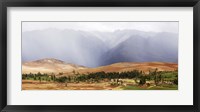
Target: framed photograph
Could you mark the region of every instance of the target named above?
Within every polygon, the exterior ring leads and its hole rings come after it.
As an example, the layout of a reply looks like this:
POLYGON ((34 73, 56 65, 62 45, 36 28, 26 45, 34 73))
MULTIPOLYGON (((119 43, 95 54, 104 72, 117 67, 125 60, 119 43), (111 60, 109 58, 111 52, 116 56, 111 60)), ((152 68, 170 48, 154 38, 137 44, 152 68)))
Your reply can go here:
POLYGON ((156 111, 171 112, 199 112, 199 94, 200 88, 199 57, 200 43, 199 39, 200 15, 200 4, 199 0, 125 0, 115 0, 111 1, 101 0, 33 0, 5 0, 0 2, 1 12, 0 30, 1 38, 0 43, 0 57, 1 61, 0 72, 0 106, 2 112, 6 112, 59 111, 125 111, 152 112, 156 111))

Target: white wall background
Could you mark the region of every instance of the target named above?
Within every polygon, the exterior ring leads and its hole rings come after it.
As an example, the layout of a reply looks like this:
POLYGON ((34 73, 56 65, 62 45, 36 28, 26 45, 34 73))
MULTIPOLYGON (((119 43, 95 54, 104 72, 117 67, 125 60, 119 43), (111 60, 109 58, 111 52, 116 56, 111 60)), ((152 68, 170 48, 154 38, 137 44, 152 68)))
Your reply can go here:
POLYGON ((95 8, 90 7, 84 8, 80 8, 75 7, 71 8, 36 8, 10 7, 8 10, 8 54, 8 93, 7 97, 8 105, 103 105, 170 105, 193 105, 193 8, 183 8, 169 7, 159 8, 161 7, 151 8, 146 7, 144 8, 140 7, 136 8, 126 7, 127 8, 117 7, 113 8, 109 7, 95 8), (82 90, 74 91, 67 90, 41 91, 36 90, 28 91, 22 91, 21 88, 21 21, 179 21, 179 85, 179 89, 174 91, 166 90, 158 91, 160 90, 141 90, 107 91, 85 91, 87 90, 81 91, 82 90))

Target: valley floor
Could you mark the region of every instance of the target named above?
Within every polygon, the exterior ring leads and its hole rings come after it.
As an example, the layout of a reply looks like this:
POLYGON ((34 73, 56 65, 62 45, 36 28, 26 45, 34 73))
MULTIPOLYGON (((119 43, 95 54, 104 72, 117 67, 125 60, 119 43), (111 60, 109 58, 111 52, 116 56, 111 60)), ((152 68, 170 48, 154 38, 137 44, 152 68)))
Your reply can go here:
POLYGON ((110 82, 106 82, 92 83, 83 82, 75 83, 63 83, 51 82, 41 81, 43 82, 32 80, 23 80, 22 83, 22 90, 178 90, 178 86, 176 85, 172 85, 152 86, 139 86, 134 84, 134 80, 126 79, 123 80, 125 81, 124 85, 114 86, 116 85, 111 85, 110 82))

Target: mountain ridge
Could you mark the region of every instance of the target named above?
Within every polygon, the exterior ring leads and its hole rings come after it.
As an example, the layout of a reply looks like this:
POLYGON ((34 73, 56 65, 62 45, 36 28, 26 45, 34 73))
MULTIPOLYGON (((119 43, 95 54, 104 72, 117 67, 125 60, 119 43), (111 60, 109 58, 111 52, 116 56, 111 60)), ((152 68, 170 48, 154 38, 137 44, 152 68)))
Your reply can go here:
POLYGON ((178 63, 178 34, 163 32, 155 33, 157 32, 146 32, 134 30, 122 30, 114 32, 109 33, 99 32, 93 32, 70 30, 64 30, 52 29, 50 30, 39 30, 35 31, 23 32, 22 37, 23 37, 22 44, 22 62, 24 62, 38 59, 42 59, 48 57, 53 57, 57 59, 60 59, 66 62, 73 63, 78 65, 82 65, 90 67, 96 67, 114 63, 119 62, 126 62, 131 61, 135 62, 146 61, 154 61, 173 62, 178 63))
POLYGON ((46 59, 42 59, 28 62, 23 62, 22 65, 22 73, 39 73, 37 72, 50 74, 52 73, 56 74, 64 72, 71 72, 76 69, 84 69, 87 67, 80 65, 73 64, 71 63, 67 63, 63 61, 57 59, 51 58, 44 58, 46 59))
POLYGON ((102 71, 107 72, 122 72, 136 70, 140 70, 146 72, 150 71, 148 70, 153 70, 158 69, 158 71, 172 71, 178 69, 178 65, 176 63, 160 62, 121 62, 99 67, 95 68, 89 68, 84 66, 67 63, 63 63, 63 61, 51 58, 52 59, 47 58, 49 59, 44 59, 28 62, 22 64, 22 72, 23 74, 36 73, 40 72, 41 73, 52 74, 58 75, 61 73, 65 76, 70 75, 74 75, 74 73, 87 74, 87 73, 102 72, 102 71), (55 63, 52 63, 53 62, 55 63))

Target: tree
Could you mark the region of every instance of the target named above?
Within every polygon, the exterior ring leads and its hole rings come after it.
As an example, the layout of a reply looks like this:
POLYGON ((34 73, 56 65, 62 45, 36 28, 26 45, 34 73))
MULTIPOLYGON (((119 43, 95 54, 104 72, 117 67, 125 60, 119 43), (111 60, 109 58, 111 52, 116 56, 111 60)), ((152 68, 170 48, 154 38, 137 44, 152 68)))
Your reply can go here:
POLYGON ((36 75, 34 73, 34 80, 36 80, 36 75))
POLYGON ((158 70, 156 67, 155 71, 152 72, 151 75, 154 76, 154 80, 156 87, 158 84, 161 80, 161 76, 162 75, 158 74, 157 70, 158 70))
POLYGON ((39 76, 43 75, 39 72, 36 74, 39 76))
POLYGON ((141 76, 140 80, 139 85, 143 85, 146 84, 146 77, 145 76, 141 76))
POLYGON ((39 76, 39 80, 41 83, 41 76, 39 76))
POLYGON ((177 85, 178 85, 178 79, 176 79, 172 82, 177 85))

